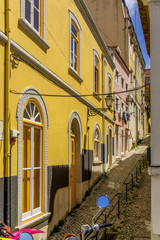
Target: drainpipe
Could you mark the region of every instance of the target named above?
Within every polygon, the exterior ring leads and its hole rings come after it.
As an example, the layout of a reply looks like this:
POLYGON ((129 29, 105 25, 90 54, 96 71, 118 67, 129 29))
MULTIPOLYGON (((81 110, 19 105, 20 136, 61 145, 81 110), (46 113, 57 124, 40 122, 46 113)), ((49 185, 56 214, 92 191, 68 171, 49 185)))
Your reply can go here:
POLYGON ((9 89, 10 69, 10 38, 9 19, 9 10, 10 12, 9 5, 9 0, 5 0, 5 33, 8 39, 8 40, 5 46, 5 69, 4 88, 4 220, 5 224, 9 225, 10 227, 10 204, 11 206, 10 199, 10 152, 9 145, 10 147, 9 135, 10 137, 9 128, 9 120, 10 122, 9 115, 9 89))

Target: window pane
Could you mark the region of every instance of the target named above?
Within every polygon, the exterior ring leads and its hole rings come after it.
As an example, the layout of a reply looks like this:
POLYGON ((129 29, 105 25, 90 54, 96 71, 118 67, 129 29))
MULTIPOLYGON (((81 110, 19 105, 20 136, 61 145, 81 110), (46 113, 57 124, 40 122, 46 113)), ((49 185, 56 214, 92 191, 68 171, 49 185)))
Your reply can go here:
POLYGON ((30 207, 30 170, 23 170, 22 177, 22 200, 23 198, 22 205, 22 213, 23 213, 27 212, 31 210, 30 207))
POLYGON ((31 139, 31 128, 26 126, 24 126, 23 133, 23 168, 30 168, 30 155, 31 139))
POLYGON ((71 31, 77 38, 77 31, 73 24, 71 24, 71 31))
POLYGON ((37 9, 39 9, 39 0, 34 0, 34 4, 37 9))
POLYGON ((73 68, 73 53, 71 53, 71 65, 73 68))
POLYGON ((98 158, 98 142, 94 142, 94 157, 98 158))
POLYGON ((40 207, 40 191, 41 193, 40 188, 40 169, 35 169, 33 175, 33 209, 40 207))
POLYGON ((77 72, 77 57, 75 55, 74 60, 74 68, 77 72))
POLYGON ((34 7, 34 27, 38 32, 39 30, 39 13, 34 7))
POLYGON ((95 56, 95 60, 94 64, 98 67, 99 60, 98 62, 98 60, 95 56))
POLYGON ((34 167, 40 167, 40 129, 36 129, 35 127, 34 132, 34 167))
POLYGON ((95 66, 95 92, 98 93, 99 93, 98 84, 98 70, 95 66))
POLYGON ((77 43, 78 42, 74 41, 74 53, 77 57, 77 43))
POLYGON ((26 109, 24 111, 24 118, 29 119, 30 119, 30 116, 26 109))
POLYGON ((25 18, 30 24, 31 22, 31 4, 29 0, 25 0, 25 18))
POLYGON ((71 51, 73 51, 73 37, 71 37, 71 51))

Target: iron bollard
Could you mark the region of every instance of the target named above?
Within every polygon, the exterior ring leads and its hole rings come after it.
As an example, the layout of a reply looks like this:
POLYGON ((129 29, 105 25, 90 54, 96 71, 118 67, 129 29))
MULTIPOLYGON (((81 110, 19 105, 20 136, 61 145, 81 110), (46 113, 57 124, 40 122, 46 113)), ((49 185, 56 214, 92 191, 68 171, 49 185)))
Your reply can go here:
POLYGON ((141 161, 140 163, 140 175, 141 173, 141 161))
POLYGON ((131 174, 131 175, 132 180, 131 178, 132 185, 132 192, 133 190, 133 174, 131 174))
MULTIPOLYGON (((104 231, 105 231, 105 240, 106 240, 107 231, 106 227, 104 231)), ((107 221, 107 217, 105 213, 105 224, 107 221)))
POLYGON ((138 175, 137 166, 136 168, 136 183, 137 181, 137 173, 138 175))
POLYGON ((119 194, 118 199, 118 219, 120 219, 120 200, 121 196, 119 194))

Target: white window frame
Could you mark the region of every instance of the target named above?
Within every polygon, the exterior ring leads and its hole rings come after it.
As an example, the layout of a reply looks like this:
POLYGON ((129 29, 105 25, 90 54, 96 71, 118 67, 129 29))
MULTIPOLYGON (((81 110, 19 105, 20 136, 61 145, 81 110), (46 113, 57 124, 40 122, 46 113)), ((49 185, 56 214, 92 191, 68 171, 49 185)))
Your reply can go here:
POLYGON ((33 217, 37 215, 42 213, 42 204, 41 206, 42 200, 41 196, 42 194, 42 187, 41 189, 42 183, 42 147, 40 149, 40 167, 34 167, 33 165, 34 159, 33 161, 34 151, 34 130, 35 128, 40 129, 40 145, 42 146, 42 128, 38 126, 35 126, 34 123, 35 123, 34 121, 30 121, 33 125, 32 125, 28 123, 24 123, 24 126, 30 127, 31 129, 31 161, 30 165, 31 164, 29 169, 27 168, 23 168, 22 166, 22 171, 25 170, 29 170, 30 168, 31 172, 30 177, 31 178, 30 185, 30 190, 31 188, 30 195, 30 206, 31 210, 27 212, 23 213, 22 214, 22 221, 28 220, 28 219, 33 217), (34 169, 40 169, 40 207, 33 209, 33 173, 34 169))
MULTIPOLYGON (((126 91, 130 90, 129 89, 129 86, 127 82, 125 85, 126 85, 126 91)), ((127 93, 128 93, 128 92, 127 91, 127 93)))
POLYGON ((119 72, 116 68, 115 73, 115 82, 118 86, 119 80, 118 82, 119 72))
POLYGON ((108 94, 109 92, 109 79, 111 79, 111 94, 113 91, 113 81, 112 77, 110 73, 108 73, 108 94))
MULTIPOLYGON (((33 19, 34 17, 32 11, 33 11, 33 1, 35 0, 31 0, 31 9, 32 7, 31 14, 32 12, 31 16, 31 23, 28 22, 25 18, 25 0, 21 0, 21 19, 26 26, 27 27, 25 27, 28 32, 32 35, 32 33, 33 32, 41 38, 40 33, 40 28, 41 22, 39 18, 39 31, 36 30, 33 25, 33 19), (31 32, 30 30, 32 30, 32 32, 31 32)), ((46 0, 43 0, 43 36, 42 38, 45 42, 46 40, 46 0)), ((48 48, 50 46, 46 46, 48 50, 48 48)), ((39 13, 39 17, 40 19, 40 15, 39 13)), ((33 37, 35 36, 34 34, 33 37)), ((23 26, 24 28, 24 25, 23 26)))
POLYGON ((133 70, 131 68, 130 73, 130 82, 132 85, 133 81, 133 70))
POLYGON ((98 163, 101 162, 101 133, 100 128, 98 124, 95 124, 93 134, 93 161, 94 163, 98 163), (94 142, 96 130, 98 130, 99 134, 99 152, 100 150, 99 155, 100 159, 96 157, 95 159, 94 154, 94 142))
POLYGON ((121 89, 124 90, 125 80, 124 82, 124 77, 122 75, 121 80, 121 89), (123 81, 123 87, 122 84, 122 79, 123 81))
POLYGON ((115 108, 117 112, 119 112, 119 102, 118 105, 117 107, 116 101, 118 100, 118 103, 120 99, 116 94, 115 108), (117 108, 118 108, 118 109, 117 110, 117 108))
POLYGON ((99 93, 98 94, 102 93, 101 92, 101 86, 100 81, 101 83, 100 79, 101 75, 100 76, 101 69, 101 65, 100 58, 98 53, 94 48, 93 51, 93 89, 94 93, 96 93, 95 90, 95 58, 96 56, 99 62, 99 77, 98 75, 99 79, 99 93))
POLYGON ((81 32, 82 30, 79 22, 74 13, 70 10, 69 11, 69 60, 70 58, 69 63, 69 65, 72 70, 79 76, 81 76, 81 32), (78 64, 79 72, 74 69, 75 68, 71 66, 71 29, 72 21, 74 21, 78 29, 79 33, 79 46, 77 51, 79 51, 78 54, 78 64))

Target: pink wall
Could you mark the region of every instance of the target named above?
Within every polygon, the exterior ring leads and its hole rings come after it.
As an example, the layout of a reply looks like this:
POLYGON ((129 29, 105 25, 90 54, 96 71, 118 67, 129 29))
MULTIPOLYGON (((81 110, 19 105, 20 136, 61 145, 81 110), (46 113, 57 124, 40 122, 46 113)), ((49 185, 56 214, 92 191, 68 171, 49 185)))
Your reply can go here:
MULTIPOLYGON (((119 153, 117 157, 121 158, 121 153, 124 152, 125 155, 125 144, 129 145, 127 143, 127 142, 125 138, 125 134, 129 129, 129 121, 124 122, 126 121, 124 119, 120 117, 120 110, 122 106, 122 101, 124 105, 124 110, 126 113, 126 105, 128 108, 128 114, 129 112, 129 104, 127 104, 126 99, 126 98, 129 93, 123 92, 124 93, 119 93, 115 94, 115 118, 116 116, 115 124, 118 128, 118 153, 119 153), (118 97, 119 98, 118 103, 118 110, 116 110, 116 97, 118 97), (124 136, 122 141, 122 139, 122 127, 124 130, 124 136), (124 150, 123 152, 122 149, 122 143, 124 146, 124 150), (123 140, 123 144, 122 142, 123 140)), ((128 84, 128 91, 129 89, 129 70, 126 65, 123 61, 121 57, 118 53, 116 49, 111 49, 111 54, 113 54, 113 59, 116 66, 115 75, 116 77, 116 71, 118 71, 118 84, 116 80, 117 79, 115 76, 114 83, 114 90, 115 92, 119 92, 126 91, 126 84, 128 84), (122 76, 124 80, 124 85, 123 90, 121 84, 121 80, 122 76)), ((128 146, 126 146, 127 150, 128 152, 128 146)), ((116 140, 116 135, 115 137, 115 142, 116 140)), ((129 138, 128 141, 129 143, 129 138)))

